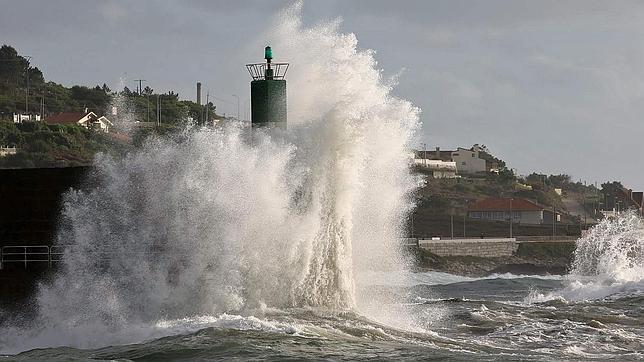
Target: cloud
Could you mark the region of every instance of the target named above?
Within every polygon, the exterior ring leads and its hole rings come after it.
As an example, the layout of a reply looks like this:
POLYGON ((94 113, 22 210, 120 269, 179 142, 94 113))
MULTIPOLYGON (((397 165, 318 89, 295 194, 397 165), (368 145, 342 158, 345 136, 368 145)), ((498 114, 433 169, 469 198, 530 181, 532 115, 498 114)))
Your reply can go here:
MULTIPOLYGON (((393 2, 389 0, 332 0, 304 2, 303 20, 306 25, 341 16, 340 31, 355 33, 361 48, 373 48, 385 78, 396 77, 398 84, 394 92, 421 107, 425 142, 446 148, 484 143, 521 172, 539 171, 570 174, 589 180, 621 179, 634 187, 644 187, 644 175, 638 168, 644 109, 644 28, 644 2, 630 1, 611 2, 591 0, 553 1, 492 0, 488 1, 445 0, 393 2)), ((0 30, 4 41, 31 55, 48 79, 67 84, 115 84, 123 73, 147 79, 154 90, 177 90, 185 99, 194 97, 194 83, 201 80, 210 94, 236 105, 231 94, 248 95, 248 77, 242 64, 261 59, 262 42, 269 41, 273 16, 290 1, 158 1, 151 3, 114 0, 100 3, 72 0, 49 2, 26 0, 5 5, 0 17, 0 30), (21 14, 30 14, 30 26, 24 26, 21 14)), ((224 102, 218 105, 223 112, 236 112, 236 107, 224 102)))
POLYGON ((128 14, 127 10, 125 9, 123 5, 118 3, 114 1, 109 1, 101 5, 101 13, 105 20, 113 24, 116 24, 127 18, 128 14))

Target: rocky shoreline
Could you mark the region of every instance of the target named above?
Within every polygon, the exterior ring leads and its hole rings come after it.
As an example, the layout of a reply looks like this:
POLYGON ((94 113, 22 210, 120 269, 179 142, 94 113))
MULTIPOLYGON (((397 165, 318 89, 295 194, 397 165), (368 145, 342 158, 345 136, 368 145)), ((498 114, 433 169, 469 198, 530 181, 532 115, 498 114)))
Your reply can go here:
POLYGON ((455 256, 441 257, 421 248, 416 248, 412 251, 416 260, 416 267, 418 271, 439 271, 459 275, 478 277, 496 274, 510 273, 520 275, 562 275, 567 273, 573 261, 575 246, 575 242, 542 242, 540 243, 521 243, 514 256, 498 258, 467 256, 455 256))

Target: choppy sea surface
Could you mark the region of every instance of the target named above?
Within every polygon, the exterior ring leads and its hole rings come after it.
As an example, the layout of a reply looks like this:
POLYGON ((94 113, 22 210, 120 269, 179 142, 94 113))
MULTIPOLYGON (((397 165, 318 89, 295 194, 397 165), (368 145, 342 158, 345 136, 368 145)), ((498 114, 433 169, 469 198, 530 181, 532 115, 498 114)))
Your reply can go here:
POLYGON ((56 360, 85 359, 108 360, 179 360, 236 359, 287 360, 316 359, 339 360, 395 359, 400 360, 570 360, 605 359, 636 360, 644 358, 644 286, 642 282, 624 283, 569 281, 566 277, 542 276, 494 275, 484 278, 470 278, 435 272, 406 274, 405 285, 396 284, 398 273, 384 273, 374 279, 384 281, 372 287, 383 293, 403 291, 407 296, 400 307, 407 307, 416 327, 403 329, 374 321, 353 312, 311 308, 269 309, 253 312, 254 316, 234 315, 202 316, 157 322, 154 328, 159 337, 135 343, 92 349, 61 347, 29 350, 15 355, 4 356, 2 360, 56 360))

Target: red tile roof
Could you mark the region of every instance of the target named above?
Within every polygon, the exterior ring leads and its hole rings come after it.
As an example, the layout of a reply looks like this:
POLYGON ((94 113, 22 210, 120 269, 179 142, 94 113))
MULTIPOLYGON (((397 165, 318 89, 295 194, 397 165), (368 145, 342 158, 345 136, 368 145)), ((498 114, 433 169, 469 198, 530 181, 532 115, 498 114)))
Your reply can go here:
POLYGON ((76 123, 81 119, 89 113, 77 112, 67 112, 65 113, 61 113, 45 118, 45 122, 49 124, 72 124, 76 123))
MULTIPOLYGON (((510 198, 486 198, 478 201, 469 207, 469 211, 505 211, 510 209, 510 198)), ((536 211, 545 210, 546 208, 526 199, 520 198, 512 198, 511 206, 512 210, 523 211, 536 211)))

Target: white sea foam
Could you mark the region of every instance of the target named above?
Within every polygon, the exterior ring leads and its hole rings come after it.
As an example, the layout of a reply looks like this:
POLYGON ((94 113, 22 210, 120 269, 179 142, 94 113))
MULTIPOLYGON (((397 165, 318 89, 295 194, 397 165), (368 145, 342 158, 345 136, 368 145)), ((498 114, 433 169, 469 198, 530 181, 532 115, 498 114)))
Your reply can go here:
MULTIPOLYGON (((307 28, 301 24, 301 2, 281 13, 274 28, 259 40, 272 45, 279 57, 293 63, 288 75, 289 131, 269 133, 256 131, 250 143, 246 128, 190 129, 177 141, 156 138, 120 161, 100 154, 95 161, 95 172, 101 186, 87 192, 71 192, 66 195, 58 243, 66 246, 62 270, 52 283, 41 286, 36 302, 40 313, 33 330, 15 331, 25 346, 54 345, 98 346, 144 340, 169 326, 167 320, 178 321, 197 315, 215 316, 240 313, 264 307, 279 308, 311 306, 327 308, 359 308, 377 319, 387 313, 381 309, 362 308, 375 298, 366 287, 356 294, 356 277, 371 269, 405 268, 398 250, 398 238, 403 236, 403 222, 413 205, 409 196, 419 181, 410 175, 406 151, 419 124, 417 107, 391 95, 391 87, 383 81, 372 51, 359 50, 355 35, 338 32, 339 22, 334 21, 307 28)), ((0 350, 12 350, 7 333, 0 333, 0 350)))
POLYGON ((303 336, 310 334, 303 326, 249 316, 233 315, 225 313, 217 316, 206 315, 173 319, 161 319, 153 323, 129 323, 113 329, 98 328, 94 325, 89 324, 79 325, 74 328, 63 328, 59 325, 42 326, 37 330, 27 330, 15 328, 3 330, 8 334, 2 337, 5 344, 3 353, 11 354, 36 348, 67 346, 78 348, 90 348, 103 345, 108 341, 113 345, 135 343, 175 335, 184 335, 208 328, 245 331, 250 330, 292 335, 303 336))
POLYGON ((644 223, 641 217, 635 212, 624 212, 614 219, 607 219, 599 223, 584 237, 577 241, 572 270, 564 279, 565 287, 561 290, 548 293, 533 292, 526 298, 526 302, 541 302, 551 300, 574 301, 595 300, 617 295, 627 295, 644 293, 644 223))
POLYGON ((553 280, 561 280, 565 277, 558 275, 518 275, 509 273, 497 274, 481 277, 470 277, 441 272, 432 271, 428 272, 413 272, 406 270, 398 270, 394 271, 371 271, 358 276, 362 280, 364 284, 372 285, 391 286, 401 286, 410 287, 420 285, 432 286, 433 285, 444 285, 467 282, 472 282, 484 280, 505 279, 530 279, 553 280))

